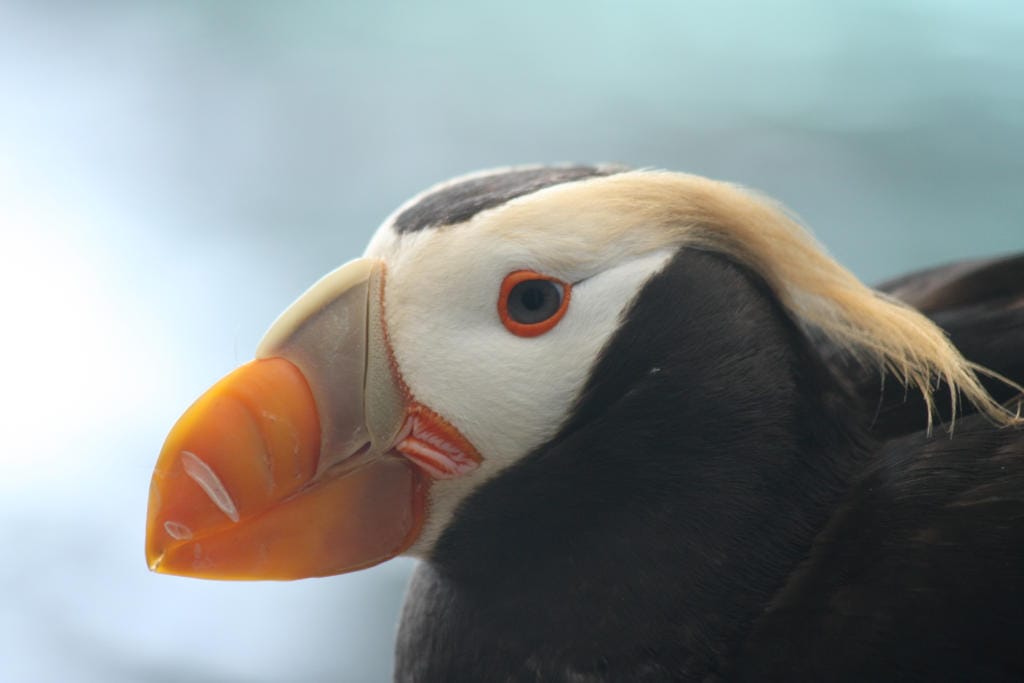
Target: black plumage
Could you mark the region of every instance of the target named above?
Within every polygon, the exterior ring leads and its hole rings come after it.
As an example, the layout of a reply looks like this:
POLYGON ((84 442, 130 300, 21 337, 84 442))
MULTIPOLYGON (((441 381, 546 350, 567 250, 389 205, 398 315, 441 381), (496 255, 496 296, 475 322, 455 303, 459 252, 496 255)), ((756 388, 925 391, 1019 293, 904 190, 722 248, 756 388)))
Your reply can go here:
POLYGON ((538 166, 502 170, 462 179, 429 192, 401 210, 392 222, 395 232, 402 234, 465 222, 480 212, 497 207, 519 197, 524 196, 555 185, 614 174, 626 170, 624 167, 611 165, 572 165, 568 166, 538 166))
MULTIPOLYGON (((880 375, 843 359, 796 323, 759 276, 725 256, 682 248, 667 267, 646 284, 592 370, 589 382, 556 437, 469 495, 413 579, 397 642, 397 681, 925 680, 1022 680, 1024 670, 1024 430, 994 428, 981 416, 963 415, 952 437, 941 428, 926 436, 923 400, 889 383, 879 403, 880 375)), ((1000 277, 972 274, 970 295, 958 294, 955 274, 925 273, 912 291, 906 281, 888 286, 943 324, 968 357, 1020 382, 1024 327, 1021 260, 993 269, 1000 277)))
MULTIPOLYGON (((1024 375, 1024 253, 1004 258, 956 263, 911 274, 880 284, 878 289, 922 311, 947 333, 954 344, 966 358, 987 369, 1020 383, 1024 375)), ((919 392, 904 390, 895 377, 886 376, 884 386, 876 368, 859 367, 833 351, 828 360, 841 366, 840 376, 851 378, 864 409, 874 411, 872 433, 884 437, 919 431, 925 405, 919 392)), ((1013 386, 990 375, 980 377, 986 389, 997 401, 1011 400, 1016 392, 1013 386)), ((949 421, 951 412, 949 403, 943 399, 948 389, 941 383, 934 392, 941 419, 949 421)), ((959 406, 969 415, 973 407, 968 403, 959 406)))

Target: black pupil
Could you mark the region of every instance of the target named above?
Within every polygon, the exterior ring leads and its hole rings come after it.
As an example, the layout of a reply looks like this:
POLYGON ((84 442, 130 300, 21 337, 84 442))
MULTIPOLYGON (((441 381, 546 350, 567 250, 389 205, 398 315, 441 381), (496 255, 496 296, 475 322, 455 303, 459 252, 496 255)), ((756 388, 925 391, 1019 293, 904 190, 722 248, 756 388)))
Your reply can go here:
POLYGON ((509 316, 516 322, 523 324, 535 324, 551 318, 558 310, 561 302, 561 291, 559 286, 550 280, 537 279, 523 281, 514 286, 509 294, 507 305, 509 316))

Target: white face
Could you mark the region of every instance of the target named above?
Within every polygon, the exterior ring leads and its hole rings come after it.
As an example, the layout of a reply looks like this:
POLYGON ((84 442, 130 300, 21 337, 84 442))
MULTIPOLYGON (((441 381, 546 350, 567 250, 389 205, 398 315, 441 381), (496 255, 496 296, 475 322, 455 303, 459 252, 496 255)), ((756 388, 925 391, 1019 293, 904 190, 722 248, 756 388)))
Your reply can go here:
MULTIPOLYGON (((554 436, 571 411, 600 352, 621 323, 623 313, 648 279, 667 263, 673 251, 663 248, 637 253, 612 240, 597 249, 601 239, 576 230, 568 240, 564 224, 531 225, 529 230, 516 230, 517 206, 543 204, 546 195, 557 196, 560 185, 477 215, 465 224, 398 234, 385 222, 371 243, 365 256, 382 259, 387 267, 384 295, 385 320, 398 369, 414 397, 449 421, 473 444, 484 458, 479 468, 459 478, 435 481, 431 488, 430 510, 422 533, 408 553, 426 555, 449 522, 458 504, 474 489, 554 436), (533 337, 518 336, 504 325, 498 307, 503 280, 511 273, 527 269, 570 284, 572 290, 564 316, 548 331, 533 337), (564 249, 580 241, 579 259, 564 249)), ((545 215, 545 211, 529 211, 530 215, 545 215)))

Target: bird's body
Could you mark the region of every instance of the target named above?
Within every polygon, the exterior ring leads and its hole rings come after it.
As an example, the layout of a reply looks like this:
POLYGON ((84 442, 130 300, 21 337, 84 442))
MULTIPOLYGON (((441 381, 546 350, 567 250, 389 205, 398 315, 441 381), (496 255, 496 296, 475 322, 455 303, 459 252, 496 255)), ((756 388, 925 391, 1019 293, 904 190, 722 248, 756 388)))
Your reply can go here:
MULTIPOLYGON (((753 274, 721 257, 683 251, 643 292, 605 353, 564 432, 469 499, 414 580, 405 607, 398 647, 398 680, 631 681, 696 680, 1020 680, 1024 666, 1024 431, 995 430, 981 415, 960 420, 953 439, 944 431, 879 441, 872 411, 851 413, 851 390, 821 362, 817 350, 753 274), (552 469, 575 473, 573 478, 545 476, 552 469), (709 328, 726 334, 709 339, 709 328)), ((1024 308, 1017 333, 1024 349, 1024 308)), ((1019 353, 998 358, 1017 363, 1019 353)))
MULTIPOLYGON (((942 329, 961 353, 969 360, 1019 384, 1024 383, 1024 253, 1010 257, 990 260, 961 262, 908 275, 880 284, 878 289, 922 311, 942 329)), ((863 409, 873 411, 872 432, 881 438, 920 431, 920 415, 925 406, 919 392, 903 390, 897 378, 886 375, 884 387, 875 368, 857 367, 838 355, 825 351, 826 358, 837 365, 836 374, 850 379, 855 393, 863 399, 863 409)), ((1009 401, 1019 391, 1016 387, 995 377, 983 375, 981 379, 992 396, 1000 401, 1009 401)), ((941 401, 935 404, 942 419, 949 421, 951 414, 948 403, 941 401)), ((936 387, 934 394, 941 394, 944 387, 936 387)))
MULTIPOLYGON (((252 476, 208 446, 223 434, 190 413, 172 433, 155 475, 149 537, 151 564, 162 571, 219 577, 292 578, 357 569, 404 551, 421 558, 406 601, 396 648, 396 681, 707 681, 1022 680, 1024 672, 1024 427, 999 402, 1015 398, 1024 375, 1024 258, 936 270, 883 286, 944 326, 967 360, 924 315, 866 288, 825 255, 778 209, 727 186, 687 176, 589 167, 535 168, 471 176, 412 199, 384 224, 364 258, 326 277, 275 324, 260 350, 263 366, 289 373, 289 413, 249 419, 264 435, 237 440, 263 444, 252 476), (272 429, 318 417, 323 436, 298 494, 294 483, 267 492, 265 476, 307 449, 272 429), (294 511, 333 487, 356 522, 337 525, 333 507, 312 502, 305 517, 294 511), (954 414, 941 400, 949 389, 966 399, 954 414), (337 355, 338 336, 353 340, 360 353, 337 355), (308 538, 311 550, 296 549, 294 538, 308 538)), ((224 386, 247 398, 281 380, 245 367, 224 386)))
POLYGON ((800 566, 758 622, 736 661, 746 680, 823 680, 1018 681, 1024 679, 1022 559, 1024 555, 1024 432, 997 431, 977 416, 962 421, 953 440, 942 434, 929 438, 921 432, 885 443, 859 475, 800 566))

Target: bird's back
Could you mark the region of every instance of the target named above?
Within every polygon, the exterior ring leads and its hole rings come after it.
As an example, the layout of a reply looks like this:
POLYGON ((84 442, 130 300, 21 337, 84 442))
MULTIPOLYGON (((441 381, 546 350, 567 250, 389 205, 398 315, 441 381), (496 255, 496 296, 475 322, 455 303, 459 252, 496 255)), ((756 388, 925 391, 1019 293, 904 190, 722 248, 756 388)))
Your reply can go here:
POLYGON ((953 439, 941 431, 929 437, 919 433, 889 441, 850 492, 804 562, 757 625, 740 661, 745 678, 758 680, 882 680, 1024 680, 1024 648, 1020 647, 1024 617, 1024 430, 993 430, 980 416, 962 420, 953 439))
MULTIPOLYGON (((802 564, 755 627, 738 662, 739 678, 758 680, 1024 680, 1024 463, 1024 429, 995 429, 983 416, 969 415, 956 421, 951 435, 943 425, 930 436, 918 429, 925 402, 889 384, 877 409, 875 436, 887 440, 860 476, 802 564)), ((948 266, 907 276, 880 286, 882 290, 919 308, 941 326, 967 358, 1018 383, 1024 383, 1024 254, 1009 258, 948 266)), ((867 401, 878 400, 878 383, 861 374, 857 391, 867 401)), ((1014 387, 991 379, 986 381, 994 395, 1006 401, 1016 394, 1014 387)))
MULTIPOLYGON (((881 284, 878 289, 920 310, 943 329, 960 352, 969 360, 1018 384, 1024 384, 1024 253, 1013 256, 982 261, 960 262, 910 274, 881 284)), ((840 374, 852 378, 855 393, 862 401, 862 409, 873 414, 872 431, 878 438, 890 438, 919 431, 926 408, 922 396, 912 388, 904 388, 896 377, 888 376, 883 381, 876 368, 856 365, 833 350, 826 349, 825 354, 841 367, 840 374)), ((993 397, 1000 401, 1009 401, 1019 392, 1016 388, 997 377, 982 375, 982 382, 993 397)), ((948 421, 952 413, 945 385, 940 383, 933 392, 941 421, 948 421)), ((973 411, 972 406, 961 402, 957 409, 968 415, 973 411)))

